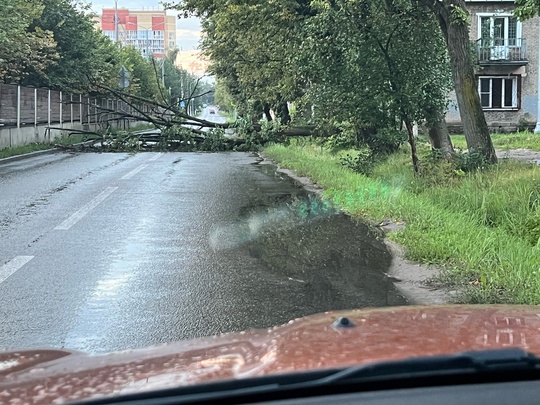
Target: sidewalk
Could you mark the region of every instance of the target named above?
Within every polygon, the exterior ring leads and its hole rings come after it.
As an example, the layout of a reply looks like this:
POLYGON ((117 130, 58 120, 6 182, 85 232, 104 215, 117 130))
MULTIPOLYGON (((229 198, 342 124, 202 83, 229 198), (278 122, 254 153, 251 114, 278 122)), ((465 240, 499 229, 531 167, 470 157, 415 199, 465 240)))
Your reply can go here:
POLYGON ((510 150, 496 150, 497 157, 500 159, 509 158, 532 163, 537 163, 535 164, 540 165, 540 151, 535 151, 528 149, 512 149, 510 150))

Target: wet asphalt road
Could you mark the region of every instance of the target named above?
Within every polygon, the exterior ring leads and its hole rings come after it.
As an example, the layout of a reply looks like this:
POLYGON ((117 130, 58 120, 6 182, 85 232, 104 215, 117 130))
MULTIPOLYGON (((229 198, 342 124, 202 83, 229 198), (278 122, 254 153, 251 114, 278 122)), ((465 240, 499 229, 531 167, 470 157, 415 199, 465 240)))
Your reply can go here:
POLYGON ((20 349, 38 347, 63 347, 95 353, 124 349, 251 328, 270 327, 300 316, 332 309, 402 304, 403 300, 383 274, 391 259, 384 248, 365 228, 305 197, 303 190, 276 173, 273 166, 257 164, 257 158, 248 153, 166 153, 149 152, 137 154, 74 154, 60 153, 0 165, 0 349, 20 349))

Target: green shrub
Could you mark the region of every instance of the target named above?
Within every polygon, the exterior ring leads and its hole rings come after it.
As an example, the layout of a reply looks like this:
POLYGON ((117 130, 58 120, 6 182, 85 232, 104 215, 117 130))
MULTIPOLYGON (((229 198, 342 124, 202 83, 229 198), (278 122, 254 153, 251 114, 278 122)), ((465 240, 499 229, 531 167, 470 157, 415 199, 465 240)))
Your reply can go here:
POLYGON ((407 135, 405 132, 389 128, 383 128, 372 134, 366 134, 363 139, 366 145, 377 154, 388 154, 395 153, 407 140, 407 135))
POLYGON ((361 148, 361 149, 348 152, 343 156, 340 157, 340 161, 342 165, 350 169, 354 172, 366 175, 370 175, 373 169, 376 160, 374 155, 371 149, 367 148, 361 148))

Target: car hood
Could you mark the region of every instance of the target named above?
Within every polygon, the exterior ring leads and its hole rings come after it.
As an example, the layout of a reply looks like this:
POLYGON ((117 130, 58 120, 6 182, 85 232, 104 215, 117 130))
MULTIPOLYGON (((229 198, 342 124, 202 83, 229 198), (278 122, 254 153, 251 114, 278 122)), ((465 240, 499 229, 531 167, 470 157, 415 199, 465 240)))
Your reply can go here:
POLYGON ((226 379, 239 379, 274 374, 342 367, 422 356, 450 354, 463 351, 518 347, 540 356, 540 308, 532 306, 475 306, 448 305, 425 307, 421 306, 399 307, 332 312, 304 317, 271 329, 242 332, 102 355, 89 355, 79 352, 49 349, 0 352, 0 404, 19 399, 18 403, 60 403, 92 398, 168 388, 226 379))

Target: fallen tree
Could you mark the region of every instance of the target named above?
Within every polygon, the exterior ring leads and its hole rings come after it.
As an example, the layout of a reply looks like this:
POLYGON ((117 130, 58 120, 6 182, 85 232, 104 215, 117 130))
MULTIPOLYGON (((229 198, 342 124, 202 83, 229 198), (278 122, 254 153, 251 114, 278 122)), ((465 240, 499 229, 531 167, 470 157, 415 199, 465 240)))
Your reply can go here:
MULTIPOLYGON (((192 94, 175 104, 169 104, 126 93, 109 87, 99 86, 100 90, 109 93, 122 103, 122 108, 114 108, 92 105, 96 112, 88 116, 89 120, 100 123, 100 130, 70 130, 68 136, 75 134, 85 134, 84 141, 90 141, 83 145, 71 146, 62 145, 61 149, 91 149, 113 151, 154 148, 169 150, 254 150, 271 141, 282 141, 288 137, 321 135, 314 125, 281 126, 279 122, 263 122, 249 117, 241 117, 234 122, 214 122, 189 114, 179 106, 180 102, 190 103, 195 98, 204 96, 208 93, 192 94), (152 125, 155 129, 133 132, 114 129, 121 125, 111 125, 122 121, 145 122, 152 125)), ((50 128, 50 130, 56 129, 65 131, 65 128, 50 128)))

